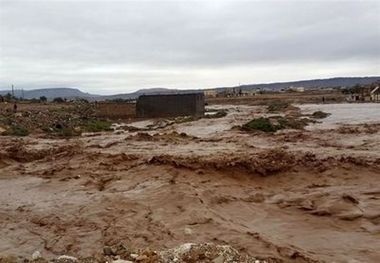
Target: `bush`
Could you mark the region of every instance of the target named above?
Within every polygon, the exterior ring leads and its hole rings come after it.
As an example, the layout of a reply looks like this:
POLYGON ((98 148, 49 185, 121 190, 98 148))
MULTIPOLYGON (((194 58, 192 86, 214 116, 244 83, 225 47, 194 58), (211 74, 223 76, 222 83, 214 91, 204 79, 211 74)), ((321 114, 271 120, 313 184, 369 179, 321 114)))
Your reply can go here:
POLYGON ((313 118, 322 119, 327 117, 331 114, 321 111, 317 111, 313 113, 312 116, 313 118))
POLYGON ((227 111, 225 110, 219 110, 214 114, 208 114, 203 117, 206 118, 221 118, 226 116, 227 115, 227 111))
POLYGON ((274 125, 273 125, 269 118, 259 117, 261 118, 254 119, 247 123, 242 126, 242 129, 245 130, 249 131, 253 130, 257 130, 265 132, 274 132, 278 130, 280 128, 274 125))
POLYGON ((269 112, 275 112, 282 111, 288 108, 291 105, 288 102, 276 101, 274 102, 270 104, 269 104, 267 108, 269 112))
POLYGON ((302 129, 308 125, 311 121, 310 119, 304 118, 299 118, 301 119, 295 118, 286 118, 281 116, 277 118, 278 126, 279 129, 302 129))
POLYGON ((66 101, 64 99, 60 97, 57 97, 53 99, 53 102, 58 103, 62 103, 66 101))
POLYGON ((293 118, 287 118, 280 116, 274 116, 276 117, 266 118, 262 117, 255 119, 254 119, 247 123, 242 126, 242 129, 248 131, 256 130, 266 132, 275 132, 282 129, 302 129, 306 126, 311 122, 313 122, 312 120, 305 118, 299 118, 301 119, 293 118))
POLYGON ((13 126, 12 126, 3 133, 3 135, 18 136, 25 136, 29 135, 29 130, 21 126, 15 125, 13 126))
POLYGON ((103 120, 89 120, 84 124, 83 129, 84 131, 89 132, 93 132, 110 131, 111 129, 111 124, 113 123, 103 120))

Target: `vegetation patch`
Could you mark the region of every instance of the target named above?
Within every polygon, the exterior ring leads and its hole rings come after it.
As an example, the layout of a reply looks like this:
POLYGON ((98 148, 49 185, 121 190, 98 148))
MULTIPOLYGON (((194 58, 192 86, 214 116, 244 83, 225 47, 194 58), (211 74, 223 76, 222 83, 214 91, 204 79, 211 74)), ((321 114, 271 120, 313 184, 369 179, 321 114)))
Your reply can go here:
POLYGON ((22 126, 17 125, 13 125, 6 129, 6 131, 2 133, 2 135, 17 136, 25 136, 29 135, 29 130, 22 126))
POLYGON ((178 117, 174 119, 174 122, 177 123, 183 123, 195 121, 200 119, 198 117, 190 116, 180 116, 182 117, 178 117))
POLYGON ((278 117, 274 117, 273 119, 277 121, 279 129, 302 129, 307 126, 310 122, 315 122, 307 118, 302 118, 284 117, 280 116, 278 117))
POLYGON ((278 112, 286 110, 290 105, 290 103, 282 101, 275 101, 273 102, 267 106, 267 110, 270 112, 278 112))
POLYGON ((252 131, 256 130, 257 131, 270 132, 274 132, 278 130, 280 128, 277 126, 272 124, 272 123, 269 118, 260 117, 252 120, 242 126, 242 129, 246 131, 252 131))
POLYGON ((279 116, 275 116, 268 118, 262 117, 254 119, 243 125, 241 129, 245 131, 254 131, 271 132, 275 132, 282 129, 302 129, 306 126, 313 121, 307 118, 295 118, 279 116))
POLYGON ((328 113, 321 111, 317 111, 313 113, 312 116, 314 118, 318 119, 322 119, 327 117, 331 114, 329 113, 328 113))
POLYGON ((221 118, 226 116, 227 115, 227 111, 225 110, 218 110, 214 113, 210 114, 206 114, 205 113, 204 118, 210 119, 215 118, 221 118))
POLYGON ((69 137, 80 136, 84 132, 95 132, 108 131, 112 130, 111 127, 111 122, 103 120, 91 119, 79 121, 67 124, 63 123, 56 123, 55 125, 48 127, 43 127, 43 131, 51 135, 61 137, 69 137))
POLYGON ((112 123, 108 121, 104 120, 91 119, 86 122, 84 122, 82 126, 82 130, 86 132, 97 132, 106 131, 110 131, 112 130, 111 127, 112 123))

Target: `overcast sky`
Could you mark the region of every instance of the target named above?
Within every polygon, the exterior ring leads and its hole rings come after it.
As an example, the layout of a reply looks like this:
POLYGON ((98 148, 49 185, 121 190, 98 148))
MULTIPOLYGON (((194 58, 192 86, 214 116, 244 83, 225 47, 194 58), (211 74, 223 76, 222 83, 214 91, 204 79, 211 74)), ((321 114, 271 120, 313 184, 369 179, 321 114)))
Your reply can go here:
POLYGON ((141 88, 162 87, 185 89, 190 88, 205 88, 243 84, 344 76, 369 76, 380 75, 380 1, 204 1, 30 1, 0 0, 0 89, 9 88, 12 83, 18 88, 77 87, 86 92, 104 94, 134 91, 141 88))

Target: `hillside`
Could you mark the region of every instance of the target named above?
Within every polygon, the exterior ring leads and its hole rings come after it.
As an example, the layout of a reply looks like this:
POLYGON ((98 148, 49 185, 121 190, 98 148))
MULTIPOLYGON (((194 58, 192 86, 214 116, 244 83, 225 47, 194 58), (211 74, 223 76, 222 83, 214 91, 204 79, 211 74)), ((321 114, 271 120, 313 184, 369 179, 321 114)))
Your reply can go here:
POLYGON ((316 88, 339 87, 351 87, 357 84, 363 85, 370 84, 377 81, 380 81, 380 76, 374 77, 345 77, 325 79, 320 79, 306 80, 285 82, 281 82, 261 84, 251 84, 232 87, 222 87, 217 89, 234 88, 240 88, 244 90, 258 89, 267 90, 278 90, 290 87, 291 86, 297 87, 312 88, 316 88))
MULTIPOLYGON (((52 99, 56 97, 71 98, 84 98, 90 100, 101 100, 124 99, 135 99, 144 94, 162 94, 185 93, 199 92, 201 89, 184 90, 160 88, 141 89, 131 93, 124 93, 112 95, 100 95, 85 93, 76 88, 49 88, 47 89, 23 90, 25 91, 17 90, 15 92, 15 96, 19 97, 23 97, 27 99, 38 98, 42 96, 52 99)), ((221 87, 215 88, 220 92, 228 88, 236 88, 246 90, 258 89, 263 90, 279 90, 290 87, 290 86, 310 88, 345 87, 351 87, 357 84, 366 85, 380 80, 380 76, 374 77, 345 77, 325 79, 304 80, 298 81, 282 82, 258 84, 252 84, 230 87, 221 87)), ((0 95, 4 95, 11 92, 10 90, 0 90, 0 95)))
MULTIPOLYGON (((44 89, 24 90, 25 91, 19 90, 15 90, 14 93, 16 97, 22 97, 26 99, 30 99, 37 98, 44 96, 48 98, 48 99, 52 99, 57 97, 68 98, 95 98, 99 96, 100 95, 95 95, 87 93, 85 93, 76 88, 46 88, 48 89, 44 89)), ((0 95, 4 95, 8 93, 11 93, 11 90, 0 90, 0 95)))

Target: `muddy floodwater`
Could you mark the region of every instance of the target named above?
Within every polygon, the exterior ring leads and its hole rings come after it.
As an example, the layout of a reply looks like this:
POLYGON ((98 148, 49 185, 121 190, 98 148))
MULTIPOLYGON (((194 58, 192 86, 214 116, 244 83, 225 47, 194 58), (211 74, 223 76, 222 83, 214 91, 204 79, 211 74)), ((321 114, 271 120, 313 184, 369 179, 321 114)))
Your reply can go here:
POLYGON ((310 128, 335 128, 342 124, 357 124, 372 123, 376 123, 380 122, 380 103, 353 103, 349 104, 309 104, 297 105, 304 113, 308 113, 310 114, 316 111, 321 111, 332 114, 326 118, 319 124, 311 125, 310 128))
POLYGON ((37 250, 47 259, 62 255, 83 257, 102 254, 104 246, 117 246, 122 243, 137 250, 149 249, 160 251, 190 243, 209 243, 232 246, 239 254, 251 256, 266 262, 380 262, 380 104, 306 104, 291 108, 293 116, 300 113, 307 117, 317 110, 331 114, 304 129, 285 129, 272 133, 244 131, 238 127, 254 118, 278 114, 285 115, 289 113, 268 113, 265 106, 218 105, 209 107, 209 110, 227 110, 227 115, 221 118, 204 118, 192 121, 178 122, 163 119, 134 122, 114 125, 116 131, 90 134, 68 139, 54 139, 33 135, 20 138, 5 136, 0 137, 0 254, 30 257, 37 250))

